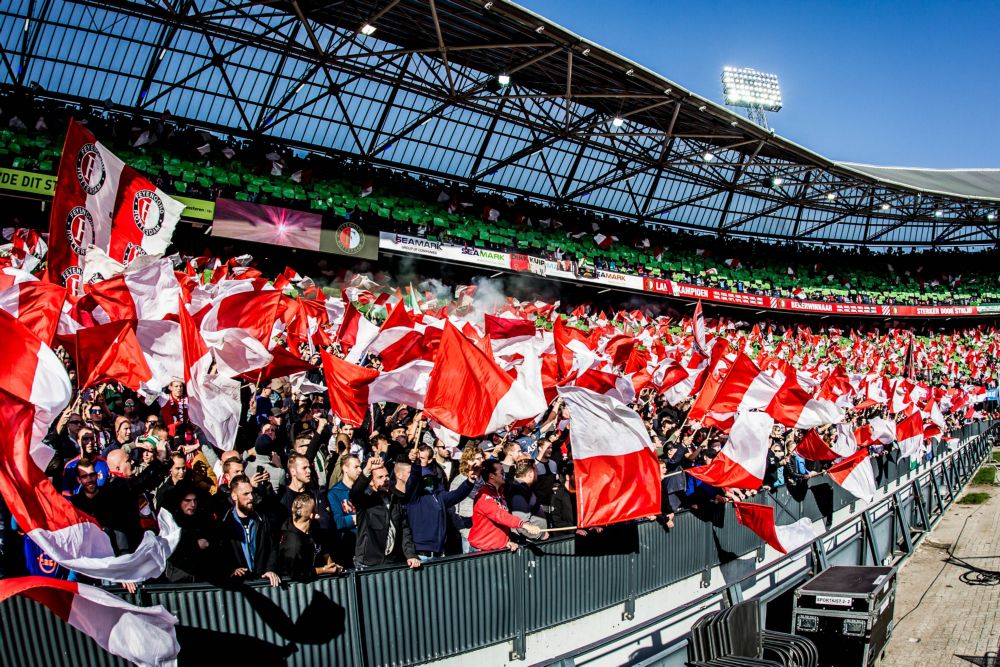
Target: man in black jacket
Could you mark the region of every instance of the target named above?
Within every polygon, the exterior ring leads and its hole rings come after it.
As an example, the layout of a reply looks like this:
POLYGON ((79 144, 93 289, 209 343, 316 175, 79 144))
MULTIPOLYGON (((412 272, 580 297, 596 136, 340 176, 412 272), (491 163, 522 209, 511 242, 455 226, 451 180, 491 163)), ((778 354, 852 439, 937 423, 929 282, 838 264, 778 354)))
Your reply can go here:
POLYGON ((404 506, 404 501, 390 489, 389 475, 380 457, 370 457, 361 475, 351 488, 349 498, 356 510, 358 519, 357 540, 354 561, 358 569, 390 563, 405 563, 412 568, 419 568, 421 563, 416 554, 404 506))
POLYGON ((238 475, 230 481, 230 494, 233 506, 223 517, 220 528, 220 566, 223 575, 237 578, 260 577, 267 579, 273 588, 280 585, 280 577, 275 573, 276 563, 276 554, 269 524, 264 518, 255 511, 253 489, 248 478, 244 475, 238 475))

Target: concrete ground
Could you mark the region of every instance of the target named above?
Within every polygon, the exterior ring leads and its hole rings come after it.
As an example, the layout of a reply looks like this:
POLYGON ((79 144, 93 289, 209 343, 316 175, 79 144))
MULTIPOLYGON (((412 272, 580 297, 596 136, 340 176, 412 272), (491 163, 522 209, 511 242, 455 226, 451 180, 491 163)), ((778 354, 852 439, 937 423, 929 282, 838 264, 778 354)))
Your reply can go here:
POLYGON ((968 567, 948 559, 951 555, 984 570, 1000 571, 1000 486, 983 487, 969 485, 958 498, 970 492, 987 491, 991 498, 982 505, 953 504, 898 574, 894 632, 882 664, 891 667, 942 667, 959 666, 1000 667, 997 653, 1000 642, 1000 576, 993 586, 964 582, 960 577, 973 578, 968 567))

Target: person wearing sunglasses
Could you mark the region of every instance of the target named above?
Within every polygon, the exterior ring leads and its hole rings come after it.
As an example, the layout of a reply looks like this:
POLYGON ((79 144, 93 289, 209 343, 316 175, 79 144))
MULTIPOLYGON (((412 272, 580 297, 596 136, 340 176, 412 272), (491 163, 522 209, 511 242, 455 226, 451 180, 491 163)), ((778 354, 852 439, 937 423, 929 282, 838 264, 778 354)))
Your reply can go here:
POLYGON ((79 491, 80 485, 78 474, 78 468, 82 463, 91 466, 95 475, 95 484, 102 487, 110 475, 110 470, 105 460, 98 455, 98 447, 94 431, 88 427, 83 426, 78 432, 79 444, 79 454, 75 457, 66 462, 63 470, 61 487, 64 495, 71 496, 79 491))

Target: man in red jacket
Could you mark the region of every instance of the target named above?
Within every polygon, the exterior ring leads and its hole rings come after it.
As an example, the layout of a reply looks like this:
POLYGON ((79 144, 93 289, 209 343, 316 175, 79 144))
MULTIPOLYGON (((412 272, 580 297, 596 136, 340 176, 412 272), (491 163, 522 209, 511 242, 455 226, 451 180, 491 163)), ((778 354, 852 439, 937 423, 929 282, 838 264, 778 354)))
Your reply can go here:
POLYGON ((473 507, 472 526, 468 538, 470 546, 475 550, 485 551, 506 548, 517 551, 517 544, 510 540, 510 531, 516 528, 529 538, 536 539, 542 535, 542 529, 535 525, 521 520, 509 512, 502 490, 504 483, 503 465, 497 459, 490 459, 483 463, 482 476, 483 484, 478 493, 473 507))

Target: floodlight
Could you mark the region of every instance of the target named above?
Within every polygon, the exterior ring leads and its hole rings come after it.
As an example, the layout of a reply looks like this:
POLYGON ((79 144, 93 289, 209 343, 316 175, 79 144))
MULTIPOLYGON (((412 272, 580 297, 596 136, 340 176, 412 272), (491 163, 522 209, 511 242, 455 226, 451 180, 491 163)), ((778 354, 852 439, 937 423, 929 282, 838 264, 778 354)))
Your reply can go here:
POLYGON ((993 213, 988 213, 986 217, 987 221, 993 222, 996 218, 996 215, 993 213))
POLYGON ((831 192, 826 194, 826 199, 830 201, 832 201, 836 199, 836 193, 831 192))
POLYGON ((726 105, 775 112, 779 111, 782 107, 781 94, 777 75, 762 72, 749 68, 725 67, 722 74, 723 93, 726 105))
POLYGON ((497 80, 500 86, 506 86, 511 83, 511 79, 509 75, 505 74, 501 74, 497 76, 497 80))
POLYGON ((612 121, 612 125, 615 127, 620 127, 624 124, 624 119, 618 116, 614 117, 612 121))
POLYGON ((934 216, 937 218, 942 218, 944 215, 944 211, 939 209, 934 212, 934 216))
POLYGON ((886 203, 882 203, 884 204, 881 204, 881 210, 885 211, 890 209, 890 204, 886 203))
POLYGON ((777 176, 779 177, 774 177, 771 179, 771 183, 773 187, 779 187, 783 185, 784 181, 783 177, 777 176))
POLYGON ((589 46, 582 51, 582 55, 585 56, 589 56, 591 52, 591 48, 589 46))
POLYGON ((493 8, 494 3, 495 2, 489 1, 484 4, 484 9, 489 10, 493 8))
POLYGON ((364 36, 370 36, 376 31, 376 27, 366 22, 361 26, 360 31, 364 36))
POLYGON ((710 162, 714 160, 715 158, 714 154, 710 152, 705 152, 702 157, 705 162, 710 162))

